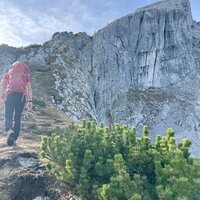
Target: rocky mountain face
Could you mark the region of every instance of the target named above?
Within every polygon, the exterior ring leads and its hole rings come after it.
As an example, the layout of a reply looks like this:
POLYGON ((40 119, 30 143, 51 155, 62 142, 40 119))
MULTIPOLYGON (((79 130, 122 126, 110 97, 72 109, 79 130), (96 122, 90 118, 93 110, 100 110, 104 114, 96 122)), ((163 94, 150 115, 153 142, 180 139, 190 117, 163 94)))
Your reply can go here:
POLYGON ((45 101, 53 104, 67 116, 75 120, 79 120, 84 117, 88 119, 94 119, 98 122, 102 121, 112 128, 114 122, 126 124, 130 127, 135 126, 140 130, 143 124, 148 124, 153 138, 157 134, 164 134, 168 127, 172 127, 177 133, 178 140, 184 137, 188 138, 193 142, 192 151, 193 155, 200 157, 198 146, 200 142, 199 132, 200 132, 200 51, 200 23, 193 21, 189 0, 166 0, 138 9, 133 13, 115 21, 97 32, 91 37, 84 33, 80 33, 74 34, 70 32, 55 33, 50 40, 41 45, 31 45, 27 47, 19 48, 9 47, 4 45, 0 46, 0 64, 5 67, 1 69, 1 76, 14 60, 22 60, 30 66, 34 94, 36 98, 41 98, 45 101))

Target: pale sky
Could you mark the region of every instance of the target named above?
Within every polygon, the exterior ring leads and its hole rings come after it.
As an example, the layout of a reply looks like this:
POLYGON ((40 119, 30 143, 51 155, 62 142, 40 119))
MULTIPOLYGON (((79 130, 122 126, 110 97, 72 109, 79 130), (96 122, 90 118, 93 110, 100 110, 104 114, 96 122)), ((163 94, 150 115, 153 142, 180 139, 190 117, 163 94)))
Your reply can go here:
MULTIPOLYGON (((86 32, 87 34, 92 36, 94 32, 104 27, 110 22, 134 12, 136 9, 158 1, 159 0, 0 0, 0 44, 6 44, 17 47, 30 45, 31 44, 42 44, 50 39, 55 32, 60 32, 64 31, 77 33, 78 32, 86 32)), ((193 20, 200 21, 200 0, 190 0, 192 10, 193 20)))

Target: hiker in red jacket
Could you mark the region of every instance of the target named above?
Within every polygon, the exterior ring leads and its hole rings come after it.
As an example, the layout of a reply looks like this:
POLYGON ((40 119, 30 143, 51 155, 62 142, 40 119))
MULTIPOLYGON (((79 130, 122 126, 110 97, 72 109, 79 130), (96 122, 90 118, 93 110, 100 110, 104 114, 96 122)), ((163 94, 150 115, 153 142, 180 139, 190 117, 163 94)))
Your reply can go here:
POLYGON ((19 135, 21 122, 21 116, 26 102, 28 102, 27 104, 27 108, 29 111, 32 107, 32 94, 31 81, 29 75, 29 70, 27 65, 21 62, 17 61, 12 64, 12 68, 5 74, 4 75, 2 80, 0 84, 0 105, 3 105, 5 102, 5 131, 7 132, 8 136, 7 143, 9 146, 13 146, 19 135), (14 116, 14 124, 13 121, 13 114, 14 116))

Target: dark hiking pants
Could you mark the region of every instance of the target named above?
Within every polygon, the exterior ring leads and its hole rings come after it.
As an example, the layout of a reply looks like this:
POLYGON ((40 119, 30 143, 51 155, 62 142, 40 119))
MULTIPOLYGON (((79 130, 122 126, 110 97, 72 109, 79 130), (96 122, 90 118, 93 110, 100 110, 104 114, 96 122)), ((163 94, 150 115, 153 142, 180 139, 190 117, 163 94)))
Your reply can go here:
POLYGON ((9 129, 13 129, 14 133, 14 138, 16 141, 19 135, 21 122, 21 117, 23 110, 23 109, 25 105, 26 99, 22 93, 12 93, 8 95, 5 104, 5 131, 8 131, 9 129), (14 124, 13 122, 14 119, 14 124))

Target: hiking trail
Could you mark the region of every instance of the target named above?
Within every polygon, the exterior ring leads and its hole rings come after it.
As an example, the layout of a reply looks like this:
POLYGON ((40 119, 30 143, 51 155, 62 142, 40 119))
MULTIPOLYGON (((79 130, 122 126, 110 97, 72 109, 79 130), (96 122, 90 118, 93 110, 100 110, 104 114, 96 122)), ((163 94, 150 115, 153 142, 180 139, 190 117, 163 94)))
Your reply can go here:
POLYGON ((68 188, 58 181, 45 170, 44 165, 39 159, 40 139, 42 135, 50 135, 53 131, 56 126, 63 127, 63 128, 70 122, 64 114, 58 111, 51 106, 46 106, 48 107, 34 108, 30 112, 24 111, 22 118, 21 130, 20 135, 17 141, 17 145, 12 147, 7 146, 6 139, 7 141, 7 136, 5 135, 3 130, 4 114, 3 107, 0 111, 0 180, 0 194, 1 200, 69 200, 73 200, 78 199, 72 192, 72 188, 68 188))

